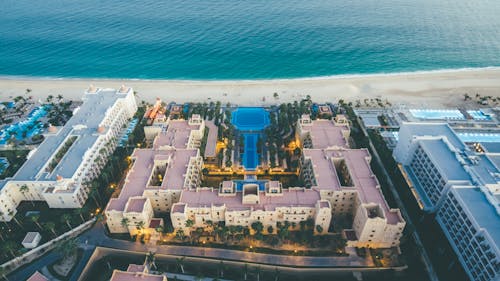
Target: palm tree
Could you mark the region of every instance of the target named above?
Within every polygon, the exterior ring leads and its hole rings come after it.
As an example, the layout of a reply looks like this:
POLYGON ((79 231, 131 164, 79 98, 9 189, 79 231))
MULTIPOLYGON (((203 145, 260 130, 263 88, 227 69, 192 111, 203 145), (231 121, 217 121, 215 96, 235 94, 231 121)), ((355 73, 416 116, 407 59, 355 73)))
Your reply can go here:
POLYGON ((247 279, 248 271, 248 265, 246 262, 244 265, 244 281, 248 280, 247 279))
POLYGON ((4 280, 9 281, 9 280, 6 275, 7 271, 5 268, 0 266, 0 278, 1 276, 4 280))
POLYGON ((61 222, 62 222, 66 223, 70 230, 72 227, 70 223, 71 218, 72 218, 70 214, 64 213, 66 214, 63 214, 61 218, 61 222))
POLYGON ((139 229, 139 231, 143 229, 144 229, 145 223, 142 221, 140 221, 136 223, 136 227, 138 231, 139 229))
POLYGON ((184 229, 181 229, 177 230, 176 234, 176 238, 182 240, 184 240, 185 236, 185 234, 183 230, 184 229))
POLYGON ((43 224, 43 228, 48 231, 50 231, 55 235, 53 236, 57 236, 57 233, 55 231, 55 223, 50 221, 48 222, 47 222, 43 224))
POLYGON ((176 262, 178 267, 180 268, 182 273, 184 274, 185 273, 184 268, 184 264, 185 258, 184 256, 180 258, 176 258, 176 262))
POLYGON ((74 214, 77 215, 79 215, 82 220, 82 222, 85 222, 85 219, 83 215, 84 214, 88 212, 88 208, 84 206, 84 207, 77 209, 74 210, 74 214))
MULTIPOLYGON (((22 193, 25 198, 27 198, 26 195, 27 192, 28 194, 30 190, 28 185, 24 184, 19 188, 21 189, 19 189, 21 193, 22 193)), ((30 195, 29 201, 32 203, 33 207, 35 205, 33 200, 32 199, 30 195)))
POLYGON ((105 218, 103 214, 101 213, 97 213, 95 216, 97 222, 101 222, 101 223, 104 227, 104 222, 105 218))
POLYGON ((9 216, 11 216, 20 228, 23 228, 22 225, 17 219, 14 214, 14 211, 10 211, 9 214, 9 216))
POLYGON ((63 259, 73 256, 76 252, 78 248, 78 242, 77 238, 73 238, 59 243, 56 249, 56 251, 63 255, 63 259))
POLYGON ((280 270, 279 272, 278 268, 275 268, 274 275, 274 281, 278 281, 280 274, 280 270))
POLYGON ((16 256, 15 252, 17 249, 17 243, 16 243, 13 241, 10 240, 5 242, 2 245, 2 250, 5 252, 9 252, 12 256, 14 259, 16 256))
POLYGON ((0 218, 4 223, 10 233, 11 230, 8 223, 7 222, 4 218, 4 213, 0 211, 0 218))
POLYGON ((34 214, 36 215, 32 215, 30 218, 31 222, 35 223, 41 231, 42 227, 39 222, 40 216, 39 214, 34 214))
POLYGON ((148 269, 152 269, 151 268, 157 269, 157 267, 155 263, 156 257, 154 252, 149 251, 146 256, 145 263, 146 267, 147 265, 148 269))
POLYGON ((123 218, 121 221, 121 225, 126 228, 128 228, 129 223, 129 219, 127 218, 123 218))
POLYGON ((218 269, 220 277, 223 278, 224 276, 224 266, 225 268, 223 261, 221 260, 218 266, 218 269))
POLYGON ((97 184, 95 181, 91 183, 90 190, 90 194, 89 194, 93 199, 97 206, 97 207, 101 208, 100 200, 101 200, 97 184))
POLYGON ((260 266, 257 266, 255 269, 255 273, 257 276, 257 281, 261 281, 260 280, 261 269, 260 266))
POLYGON ((188 229, 189 228, 193 226, 194 225, 194 221, 190 219, 188 219, 187 221, 186 219, 185 225, 188 229))

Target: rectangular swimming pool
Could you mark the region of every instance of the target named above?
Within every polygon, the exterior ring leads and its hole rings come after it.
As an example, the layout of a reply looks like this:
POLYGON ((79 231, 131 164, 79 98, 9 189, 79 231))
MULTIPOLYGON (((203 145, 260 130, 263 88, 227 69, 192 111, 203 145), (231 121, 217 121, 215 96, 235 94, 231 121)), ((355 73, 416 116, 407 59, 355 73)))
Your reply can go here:
POLYGON ((466 112, 475 120, 477 120, 484 121, 491 120, 491 117, 480 110, 470 110, 466 112))
POLYGON ((257 143, 259 136, 258 134, 253 134, 247 133, 245 134, 244 135, 244 151, 242 159, 243 166, 248 170, 255 170, 259 163, 257 149, 257 143))
POLYGON ((457 109, 450 110, 446 109, 447 110, 431 109, 409 109, 410 112, 415 118, 433 120, 465 120, 465 116, 457 109))

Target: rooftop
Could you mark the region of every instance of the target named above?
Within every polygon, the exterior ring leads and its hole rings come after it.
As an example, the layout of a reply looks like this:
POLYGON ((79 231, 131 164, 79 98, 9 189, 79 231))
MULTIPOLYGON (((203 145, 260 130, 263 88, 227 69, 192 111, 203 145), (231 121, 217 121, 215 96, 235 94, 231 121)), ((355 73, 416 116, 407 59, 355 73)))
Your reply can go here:
MULTIPOLYGON (((145 188, 168 189, 175 189, 179 190, 183 188, 185 178, 184 174, 186 173, 190 158, 196 156, 198 152, 196 149, 135 149, 132 155, 134 162, 126 178, 125 183, 118 198, 112 198, 108 204, 106 210, 110 210, 123 211, 129 198, 136 196, 142 196, 145 188), (155 159, 163 159, 168 162, 161 186, 147 186, 154 164, 155 159)), ((165 135, 159 135, 156 139, 168 137, 165 135)))
POLYGON ((127 272, 118 270, 114 270, 111 278, 110 281, 159 281, 163 281, 167 278, 162 275, 155 275, 147 273, 139 272, 127 272))
POLYGON ((23 243, 33 243, 36 239, 36 238, 40 236, 40 233, 38 232, 28 232, 22 242, 23 243))
POLYGON ((408 135, 415 136, 441 136, 446 137, 453 146, 459 150, 463 150, 467 147, 465 145, 459 138, 452 129, 447 123, 431 123, 411 122, 413 123, 404 122, 402 128, 401 126, 400 135, 404 130, 408 135))
POLYGON ((39 272, 37 270, 34 274, 29 277, 26 281, 49 281, 49 279, 47 278, 39 272))
POLYGON ((464 169, 464 168, 457 159, 457 157, 451 149, 445 142, 443 139, 434 139, 426 140, 428 139, 419 141, 419 143, 423 149, 427 151, 427 155, 432 158, 433 162, 442 173, 450 180, 470 180, 470 176, 464 169))
POLYGON ((385 213, 388 223, 393 224, 400 222, 400 218, 398 214, 390 211, 389 207, 386 202, 376 178, 369 165, 370 153, 365 149, 328 149, 324 150, 318 149, 304 149, 304 155, 310 158, 312 162, 317 185, 312 187, 313 189, 332 190, 356 190, 362 203, 376 203, 381 205, 385 213), (351 176, 353 186, 349 187, 341 186, 335 166, 332 159, 343 159, 351 176))
POLYGON ((490 204, 485 195, 479 188, 475 187, 453 187, 456 193, 464 203, 463 206, 467 206, 467 210, 472 216, 476 222, 481 228, 486 229, 489 234, 497 246, 500 245, 500 217, 493 206, 490 204))
POLYGON ((125 212, 138 212, 136 213, 142 212, 144 208, 144 204, 146 203, 147 199, 145 198, 132 198, 128 200, 127 208, 126 208, 125 212))
POLYGON ((179 148, 187 148, 188 143, 190 134, 192 130, 197 130, 201 126, 197 125, 189 125, 187 120, 170 120, 166 131, 159 134, 162 137, 157 137, 154 142, 153 147, 158 148, 162 146, 169 146, 179 148))
POLYGON ((335 146, 340 147, 347 147, 348 145, 346 140, 343 135, 343 131, 349 130, 348 126, 340 125, 342 126, 336 125, 332 120, 316 120, 309 124, 302 124, 302 128, 310 133, 311 141, 312 139, 313 148, 318 148, 318 149, 331 147, 335 146))
POLYGON ((85 154, 88 150, 94 144, 98 137, 97 129, 108 111, 118 99, 125 98, 128 93, 121 93, 111 89, 100 89, 95 93, 85 93, 83 97, 83 104, 77 109, 72 118, 61 128, 57 134, 48 134, 45 139, 38 148, 33 151, 29 158, 14 176, 11 180, 41 180, 56 180, 56 174, 66 178, 71 178, 81 164, 85 154), (78 137, 74 143, 66 153, 55 168, 50 174, 44 172, 42 169, 50 160, 69 136, 76 136, 78 137))
POLYGON ((199 191, 184 190, 179 201, 186 204, 188 208, 191 207, 210 207, 214 205, 220 206, 225 205, 228 211, 245 210, 249 209, 270 211, 274 210, 278 207, 301 207, 314 207, 316 203, 320 199, 319 192, 312 190, 307 190, 303 189, 297 190, 283 190, 283 195, 279 196, 266 196, 265 193, 259 193, 259 204, 242 204, 242 192, 236 192, 236 196, 218 196, 218 191, 210 189, 197 190, 199 191))

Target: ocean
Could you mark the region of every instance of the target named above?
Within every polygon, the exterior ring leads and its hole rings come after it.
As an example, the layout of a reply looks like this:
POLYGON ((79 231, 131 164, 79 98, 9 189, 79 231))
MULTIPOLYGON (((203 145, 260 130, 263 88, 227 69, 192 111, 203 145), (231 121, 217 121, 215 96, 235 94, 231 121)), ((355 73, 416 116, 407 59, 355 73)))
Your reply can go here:
POLYGON ((337 75, 388 73, 500 66, 500 1, 496 0, 300 0, 155 0, 42 0, 1 0, 0 5, 0 76, 67 78, 191 79, 198 80, 231 79, 261 79, 315 77, 337 75))

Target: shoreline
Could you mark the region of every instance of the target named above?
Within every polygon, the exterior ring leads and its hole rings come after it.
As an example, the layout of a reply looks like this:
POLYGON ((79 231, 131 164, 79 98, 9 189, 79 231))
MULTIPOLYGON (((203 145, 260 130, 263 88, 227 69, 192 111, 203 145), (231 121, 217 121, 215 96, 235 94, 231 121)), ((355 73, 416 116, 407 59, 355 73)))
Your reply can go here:
POLYGON ((239 83, 246 82, 250 83, 255 82, 275 82, 298 81, 320 80, 366 78, 407 76, 411 75, 448 74, 471 72, 490 71, 500 71, 500 66, 489 66, 485 67, 471 67, 428 70, 423 70, 396 72, 383 72, 369 73, 347 74, 336 74, 319 76, 280 78, 257 78, 247 79, 239 78, 235 79, 217 78, 198 79, 186 78, 148 78, 104 77, 68 77, 46 76, 9 75, 4 75, 0 74, 0 81, 5 80, 39 80, 43 81, 47 80, 54 81, 58 81, 62 80, 67 81, 126 81, 169 82, 183 82, 196 83, 219 82, 229 83, 234 82, 239 83))
POLYGON ((471 68, 379 74, 341 75, 305 78, 249 80, 176 80, 116 79, 100 78, 96 79, 80 78, 57 78, 0 76, 0 100, 4 101, 16 96, 25 94, 28 88, 32 90, 29 95, 37 99, 43 99, 50 94, 55 95, 62 94, 65 98, 79 100, 82 96, 84 91, 90 84, 105 88, 118 88, 123 84, 132 87, 138 92, 137 99, 153 103, 157 96, 166 102, 207 102, 214 101, 229 102, 240 105, 262 106, 298 100, 310 95, 314 102, 335 102, 341 99, 351 101, 381 98, 392 103, 431 108, 464 105, 463 94, 500 97, 500 67, 488 67, 486 68, 471 68), (280 98, 273 98, 276 92, 280 98))

